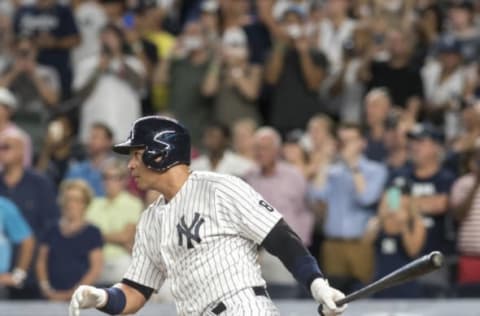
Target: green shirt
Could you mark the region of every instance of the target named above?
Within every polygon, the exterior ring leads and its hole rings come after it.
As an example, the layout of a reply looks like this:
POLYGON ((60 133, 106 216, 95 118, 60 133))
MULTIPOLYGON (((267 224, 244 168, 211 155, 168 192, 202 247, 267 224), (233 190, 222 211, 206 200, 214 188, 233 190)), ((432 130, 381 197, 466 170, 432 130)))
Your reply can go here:
MULTIPOLYGON (((124 229, 127 224, 136 224, 140 216, 143 206, 141 200, 134 196, 126 192, 121 192, 115 199, 110 200, 105 197, 98 197, 93 200, 87 212, 87 220, 98 227, 103 234, 115 233, 124 229)), ((104 259, 109 260, 130 254, 123 247, 110 243, 105 243, 103 250, 104 259)))

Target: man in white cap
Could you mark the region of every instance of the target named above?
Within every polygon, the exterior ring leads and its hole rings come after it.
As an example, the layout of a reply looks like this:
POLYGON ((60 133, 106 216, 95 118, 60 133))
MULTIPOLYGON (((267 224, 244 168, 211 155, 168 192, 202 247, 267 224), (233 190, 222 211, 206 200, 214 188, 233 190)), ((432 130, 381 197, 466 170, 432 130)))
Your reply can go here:
MULTIPOLYGON (((17 101, 15 97, 10 90, 4 87, 0 87, 0 137, 9 131, 14 130, 21 134, 24 139, 25 146, 25 150, 23 158, 24 166, 31 166, 32 152, 31 141, 30 136, 26 133, 19 127, 15 123, 11 121, 12 116, 17 108, 17 101)), ((1 164, 0 167, 1 170, 1 164)))

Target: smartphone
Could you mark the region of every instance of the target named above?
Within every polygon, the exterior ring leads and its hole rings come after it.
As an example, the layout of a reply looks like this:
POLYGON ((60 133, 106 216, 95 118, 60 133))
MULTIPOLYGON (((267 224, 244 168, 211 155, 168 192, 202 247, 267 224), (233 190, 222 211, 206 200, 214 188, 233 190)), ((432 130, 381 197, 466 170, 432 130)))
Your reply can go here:
POLYGON ((389 211, 394 212, 398 211, 400 209, 402 193, 399 187, 393 186, 388 189, 386 193, 386 200, 389 211))

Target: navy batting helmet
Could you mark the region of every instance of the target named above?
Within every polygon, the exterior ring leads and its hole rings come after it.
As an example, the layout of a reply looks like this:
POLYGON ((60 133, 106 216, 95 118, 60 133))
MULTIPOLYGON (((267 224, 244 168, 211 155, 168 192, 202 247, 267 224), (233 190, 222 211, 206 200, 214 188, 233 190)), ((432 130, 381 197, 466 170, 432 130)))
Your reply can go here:
POLYGON ((154 170, 162 172, 178 164, 190 165, 190 137, 187 129, 175 120, 160 116, 146 116, 135 121, 131 129, 128 139, 124 142, 113 146, 113 151, 122 154, 129 154, 131 149, 138 148, 144 148, 145 150, 142 156, 142 160, 146 166, 154 170))

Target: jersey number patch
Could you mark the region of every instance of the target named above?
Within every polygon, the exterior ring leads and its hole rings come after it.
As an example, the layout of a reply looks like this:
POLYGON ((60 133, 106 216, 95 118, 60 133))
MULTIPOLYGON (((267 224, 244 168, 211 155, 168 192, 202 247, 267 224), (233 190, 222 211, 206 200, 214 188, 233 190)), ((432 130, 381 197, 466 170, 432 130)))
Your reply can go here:
POLYGON ((179 242, 179 246, 183 246, 184 236, 186 240, 188 250, 189 249, 194 248, 192 240, 199 244, 201 240, 199 233, 200 227, 204 223, 204 219, 200 217, 200 213, 194 213, 194 218, 190 226, 188 226, 185 221, 185 217, 183 215, 178 225, 177 223, 177 227, 179 242))
POLYGON ((266 202, 267 201, 261 200, 259 201, 259 205, 260 205, 270 212, 273 212, 274 210, 275 209, 266 202))

